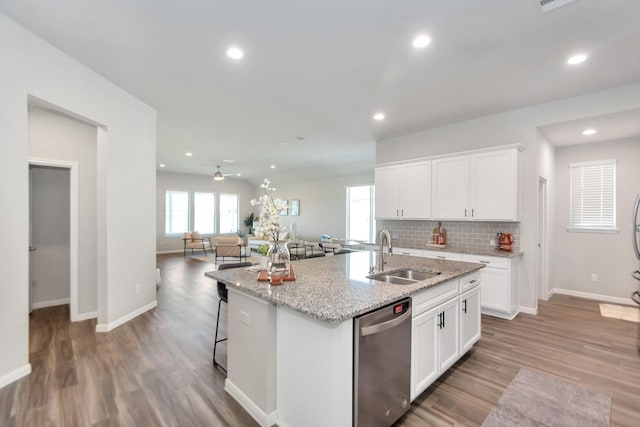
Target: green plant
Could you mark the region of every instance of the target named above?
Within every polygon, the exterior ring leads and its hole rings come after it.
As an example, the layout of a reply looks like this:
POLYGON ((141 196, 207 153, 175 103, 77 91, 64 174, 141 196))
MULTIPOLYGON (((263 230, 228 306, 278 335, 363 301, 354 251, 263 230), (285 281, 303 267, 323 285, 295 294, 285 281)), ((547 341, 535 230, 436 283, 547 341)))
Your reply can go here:
POLYGON ((253 212, 252 212, 244 218, 244 224, 247 228, 248 226, 248 234, 253 234, 253 226, 255 218, 253 212))
POLYGON ((258 252, 263 255, 266 256, 270 248, 270 245, 266 244, 262 244, 258 246, 258 252))

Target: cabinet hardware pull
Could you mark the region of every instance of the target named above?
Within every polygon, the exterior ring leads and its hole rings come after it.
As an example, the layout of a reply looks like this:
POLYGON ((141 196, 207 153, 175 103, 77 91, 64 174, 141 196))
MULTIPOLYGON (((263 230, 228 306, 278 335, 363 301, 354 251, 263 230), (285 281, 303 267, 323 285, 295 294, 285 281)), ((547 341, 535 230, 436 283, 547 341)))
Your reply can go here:
POLYGON ((464 216, 467 217, 467 210, 465 207, 465 212, 464 216))
POLYGON ((474 210, 472 207, 472 215, 470 216, 474 217, 474 210))
POLYGON ((403 218, 404 214, 404 209, 401 209, 401 215, 403 218))
POLYGON ((399 216, 399 211, 397 208, 396 212, 396 216, 399 216))
POLYGON ((489 262, 491 261, 486 261, 480 260, 479 262, 487 264, 491 263, 489 262))
POLYGON ((442 327, 444 330, 445 326, 445 313, 443 310, 442 315, 442 327))
POLYGON ((446 259, 446 257, 444 256, 437 256, 437 258, 442 259, 446 259))
POLYGON ((466 313, 467 313, 467 299, 466 299, 462 302, 464 302, 463 312, 466 313))
POLYGON ((475 279, 473 280, 472 280, 468 283, 471 284, 475 283, 478 281, 475 279))

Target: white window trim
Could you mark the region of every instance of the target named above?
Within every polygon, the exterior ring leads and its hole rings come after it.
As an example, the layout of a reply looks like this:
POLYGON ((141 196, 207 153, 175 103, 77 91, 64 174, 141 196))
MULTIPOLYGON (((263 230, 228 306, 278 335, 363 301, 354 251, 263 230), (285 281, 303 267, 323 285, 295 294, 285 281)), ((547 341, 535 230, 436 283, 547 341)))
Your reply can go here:
POLYGON ((371 219, 370 224, 370 228, 369 232, 371 241, 375 241, 376 226, 375 211, 375 184, 365 184, 363 185, 359 185, 345 186, 346 210, 345 238, 351 240, 350 233, 350 188, 355 187, 360 187, 369 186, 370 196, 370 215, 371 219))
MULTIPOLYGON (((613 219, 614 223, 614 227, 602 227, 598 226, 582 227, 571 224, 566 227, 567 232, 576 233, 614 234, 619 234, 620 229, 616 227, 616 207, 617 200, 616 196, 617 188, 617 159, 607 159, 605 160, 590 161, 569 163, 569 169, 579 168, 583 167, 612 165, 616 166, 616 169, 614 177, 614 203, 613 207, 614 211, 613 219)), ((573 193, 571 177, 571 172, 570 174, 569 209, 570 223, 571 221, 571 200, 573 193)))

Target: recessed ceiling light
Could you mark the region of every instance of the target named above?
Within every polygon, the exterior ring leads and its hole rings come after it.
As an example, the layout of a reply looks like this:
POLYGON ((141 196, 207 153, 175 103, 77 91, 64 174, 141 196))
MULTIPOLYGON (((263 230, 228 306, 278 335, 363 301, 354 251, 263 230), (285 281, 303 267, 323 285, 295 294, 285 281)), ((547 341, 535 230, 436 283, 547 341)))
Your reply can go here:
POLYGON ((584 62, 587 58, 587 56, 583 54, 578 54, 573 56, 572 56, 567 60, 567 64, 572 65, 580 64, 580 63, 584 62))
POLYGON ((186 151, 185 156, 189 157, 193 156, 193 153, 189 152, 187 152, 186 151))
POLYGON ((241 176, 241 173, 237 173, 236 176, 239 177, 241 176))
POLYGON ((383 113, 376 113, 373 117, 374 120, 379 121, 380 121, 384 120, 385 116, 383 113))
POLYGON ((423 48, 429 45, 431 41, 431 39, 427 36, 422 34, 414 38, 412 43, 413 47, 418 48, 423 48))
POLYGON ((270 167, 271 169, 275 169, 276 167, 276 165, 271 165, 270 167))
POLYGON ((166 165, 162 163, 160 164, 159 165, 160 168, 164 168, 166 165))
POLYGON ((289 144, 289 142, 280 142, 279 144, 282 146, 288 146, 289 144))
POLYGON ((230 159, 224 159, 223 162, 228 163, 234 163, 237 161, 230 159))
POLYGON ((233 59, 239 59, 243 58, 244 54, 244 52, 240 49, 236 47, 229 47, 226 52, 229 57, 233 59))
POLYGON ((597 133, 597 130, 593 129, 587 129, 582 132, 583 135, 588 136, 593 135, 597 133))

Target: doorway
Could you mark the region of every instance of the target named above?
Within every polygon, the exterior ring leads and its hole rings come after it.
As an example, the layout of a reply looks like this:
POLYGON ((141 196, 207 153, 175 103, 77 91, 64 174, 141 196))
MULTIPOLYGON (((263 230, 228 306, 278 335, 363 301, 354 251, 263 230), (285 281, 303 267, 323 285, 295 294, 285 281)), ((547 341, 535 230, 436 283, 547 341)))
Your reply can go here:
POLYGON ((547 194, 547 179, 539 176, 538 194, 537 231, 537 238, 536 259, 537 263, 536 274, 537 299, 548 300, 548 252, 547 223, 548 219, 547 194))
POLYGON ((70 305, 70 320, 75 321, 78 315, 77 295, 78 291, 78 223, 77 212, 78 200, 77 162, 31 158, 29 162, 29 244, 30 248, 29 267, 29 309, 66 304, 70 305))

